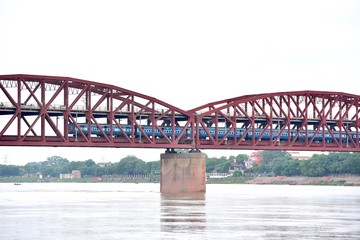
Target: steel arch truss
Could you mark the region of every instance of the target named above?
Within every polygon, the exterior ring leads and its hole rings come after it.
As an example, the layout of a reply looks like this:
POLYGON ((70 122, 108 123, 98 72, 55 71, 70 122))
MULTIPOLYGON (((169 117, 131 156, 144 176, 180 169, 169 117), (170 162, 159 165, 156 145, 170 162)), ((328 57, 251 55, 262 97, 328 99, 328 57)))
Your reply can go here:
POLYGON ((0 145, 11 146, 76 146, 99 147, 180 148, 194 148, 194 118, 186 112, 157 99, 131 91, 110 85, 72 78, 30 75, 1 75, 0 80, 0 145), (183 129, 175 134, 176 129, 183 129))
POLYGON ((196 135, 196 147, 200 149, 268 149, 315 151, 360 151, 359 140, 360 96, 336 92, 308 91, 300 91, 296 92, 286 92, 267 94, 249 95, 211 103, 189 111, 196 116, 196 132, 201 134, 196 135))

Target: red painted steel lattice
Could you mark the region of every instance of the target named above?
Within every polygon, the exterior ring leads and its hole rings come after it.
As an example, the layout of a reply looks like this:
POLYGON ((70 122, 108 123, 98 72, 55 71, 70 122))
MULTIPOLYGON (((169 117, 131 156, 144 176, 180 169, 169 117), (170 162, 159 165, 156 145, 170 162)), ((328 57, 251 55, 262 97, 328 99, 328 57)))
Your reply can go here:
POLYGON ((157 99, 115 86, 100 83, 65 77, 37 76, 29 75, 2 75, 0 79, 0 145, 17 146, 69 146, 104 147, 175 148, 180 146, 184 148, 193 148, 194 133, 190 131, 185 132, 185 129, 193 129, 193 117, 186 112, 157 99), (175 136, 167 134, 163 131, 174 131, 175 126, 182 126, 184 130, 175 136), (110 126, 108 135, 102 130, 102 126, 106 124, 110 126), (116 127, 123 137, 114 137, 113 131, 116 127), (126 126, 132 130, 133 134, 125 134, 126 129, 122 126, 126 126), (86 131, 86 129, 98 128, 98 135, 90 131, 86 131), (146 134, 145 127, 147 131, 157 132, 157 136, 146 134), (76 134, 68 134, 72 124, 76 134))
POLYGON ((317 151, 360 151, 359 140, 360 96, 350 94, 335 92, 307 91, 300 91, 296 92, 286 92, 243 96, 207 104, 189 111, 192 114, 196 116, 196 129, 203 128, 206 136, 196 135, 198 146, 204 149, 271 149, 317 151), (211 128, 218 129, 225 129, 226 133, 223 137, 209 134, 211 128), (241 136, 235 136, 230 140, 228 136, 237 129, 241 129, 246 132, 241 136), (292 136, 283 141, 282 136, 292 136))
POLYGON ((53 146, 96 147, 155 148, 215 149, 271 149, 317 151, 360 151, 359 140, 360 96, 337 92, 303 91, 249 95, 210 103, 188 111, 183 110, 152 97, 111 85, 65 77, 26 75, 1 75, 0 80, 0 146, 53 146))

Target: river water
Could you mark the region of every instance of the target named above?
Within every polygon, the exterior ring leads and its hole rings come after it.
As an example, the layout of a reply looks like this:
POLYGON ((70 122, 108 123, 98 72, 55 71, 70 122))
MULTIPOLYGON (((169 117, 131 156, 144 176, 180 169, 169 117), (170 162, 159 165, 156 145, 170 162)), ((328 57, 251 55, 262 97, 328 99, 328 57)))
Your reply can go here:
POLYGON ((207 194, 177 195, 164 195, 159 192, 159 184, 90 183, 25 183, 18 185, 7 183, 0 183, 0 240, 29 239, 33 240, 84 239, 88 240, 137 239, 302 239, 360 239, 360 187, 271 185, 207 185, 207 194))

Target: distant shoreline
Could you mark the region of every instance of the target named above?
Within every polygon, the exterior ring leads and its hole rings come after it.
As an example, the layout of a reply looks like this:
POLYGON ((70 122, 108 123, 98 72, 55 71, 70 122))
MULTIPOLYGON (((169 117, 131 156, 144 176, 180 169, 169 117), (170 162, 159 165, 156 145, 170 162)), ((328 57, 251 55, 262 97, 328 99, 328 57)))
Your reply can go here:
MULTIPOLYGON (((266 176, 248 177, 237 177, 215 178, 207 178, 207 184, 267 184, 290 185, 317 185, 340 186, 360 186, 360 176, 354 175, 340 175, 338 176, 310 177, 300 176, 290 177, 282 176, 270 177, 266 176)), ((103 181, 101 178, 93 177, 87 177, 75 179, 44 178, 42 179, 36 178, 14 177, 0 177, 0 183, 12 183, 16 184, 23 183, 44 183, 48 182, 57 183, 123 183, 159 183, 161 179, 157 178, 135 178, 131 179, 131 178, 112 180, 107 179, 103 181)))
POLYGON ((267 184, 290 185, 320 185, 343 186, 360 186, 360 176, 354 175, 341 175, 337 176, 312 177, 300 176, 296 176, 292 177, 280 176, 273 177, 263 176, 259 176, 251 178, 234 178, 212 179, 208 179, 208 184, 219 184, 223 183, 230 184, 267 184))

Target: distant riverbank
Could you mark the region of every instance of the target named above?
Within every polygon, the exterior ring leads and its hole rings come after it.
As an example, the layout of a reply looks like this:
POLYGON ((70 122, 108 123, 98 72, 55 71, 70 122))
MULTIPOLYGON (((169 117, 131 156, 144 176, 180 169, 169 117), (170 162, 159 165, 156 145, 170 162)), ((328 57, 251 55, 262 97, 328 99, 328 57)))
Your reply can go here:
POLYGON ((270 177, 266 176, 248 177, 233 177, 214 179, 208 179, 207 183, 210 184, 271 184, 294 185, 321 185, 356 186, 360 186, 360 176, 354 175, 340 175, 336 176, 312 177, 300 176, 290 177, 282 176, 270 177))
POLYGON ((338 176, 311 177, 300 176, 290 177, 283 176, 271 177, 256 177, 250 180, 246 181, 247 184, 276 184, 299 185, 330 185, 353 186, 360 186, 360 176, 352 175, 340 175, 338 176))
MULTIPOLYGON (((360 186, 360 176, 354 175, 338 175, 336 176, 312 177, 299 176, 291 177, 282 176, 270 177, 266 176, 248 177, 236 177, 214 178, 207 178, 207 184, 268 184, 291 185, 323 185, 346 186, 360 186)), ((155 178, 115 178, 111 179, 107 178, 90 177, 86 177, 75 179, 44 178, 42 179, 36 178, 14 177, 0 177, 0 182, 7 183, 11 183, 18 184, 16 183, 39 182, 68 182, 91 183, 111 182, 134 183, 155 183, 160 181, 159 177, 155 178)))

